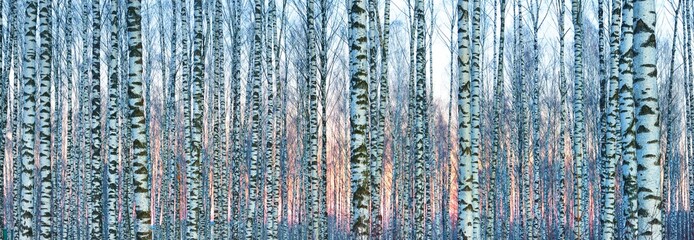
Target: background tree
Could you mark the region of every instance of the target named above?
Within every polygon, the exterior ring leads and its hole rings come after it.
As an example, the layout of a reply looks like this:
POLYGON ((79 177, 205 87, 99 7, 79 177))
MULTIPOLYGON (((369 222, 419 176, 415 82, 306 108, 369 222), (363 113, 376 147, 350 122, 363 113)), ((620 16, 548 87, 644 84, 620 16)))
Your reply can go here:
POLYGON ((584 108, 583 97, 584 93, 583 62, 582 56, 583 46, 582 4, 582 0, 572 0, 572 8, 574 32, 574 109, 573 149, 574 163, 574 234, 578 239, 584 236, 584 221, 583 217, 585 208, 583 202, 585 197, 582 192, 585 187, 583 178, 584 172, 584 124, 584 108))

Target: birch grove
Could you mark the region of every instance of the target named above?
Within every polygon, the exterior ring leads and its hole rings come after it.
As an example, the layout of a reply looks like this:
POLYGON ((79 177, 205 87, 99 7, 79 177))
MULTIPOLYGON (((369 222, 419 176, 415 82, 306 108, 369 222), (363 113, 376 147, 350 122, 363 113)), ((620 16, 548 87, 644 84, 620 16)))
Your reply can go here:
POLYGON ((694 67, 692 43, 694 5, 688 0, 304 0, 0 0, 0 178, 2 239, 691 239, 694 196, 694 67))

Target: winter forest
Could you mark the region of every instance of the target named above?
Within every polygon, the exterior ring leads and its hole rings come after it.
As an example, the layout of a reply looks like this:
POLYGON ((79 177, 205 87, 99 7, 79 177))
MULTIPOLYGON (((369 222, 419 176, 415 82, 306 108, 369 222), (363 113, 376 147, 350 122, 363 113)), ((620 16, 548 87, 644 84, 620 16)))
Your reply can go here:
POLYGON ((364 239, 694 239, 694 0, 85 0, 0 0, 0 178, 2 239, 364 239))

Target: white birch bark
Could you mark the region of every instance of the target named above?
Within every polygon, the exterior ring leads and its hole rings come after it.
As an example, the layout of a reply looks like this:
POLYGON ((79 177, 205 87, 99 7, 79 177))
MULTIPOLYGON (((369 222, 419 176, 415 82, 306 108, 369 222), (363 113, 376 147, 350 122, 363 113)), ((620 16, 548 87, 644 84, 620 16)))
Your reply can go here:
POLYGON ((38 208, 38 237, 44 239, 50 239, 53 234, 51 231, 53 215, 51 207, 51 201, 53 188, 51 170, 51 159, 50 155, 51 149, 51 108, 50 91, 52 79, 51 60, 53 54, 52 49, 52 36, 49 9, 53 6, 49 6, 49 1, 43 0, 38 2, 39 6, 39 12, 38 16, 40 45, 39 48, 40 53, 39 58, 39 73, 38 104, 36 107, 38 114, 38 153, 39 183, 40 181, 38 208))
POLYGON ((102 209, 103 203, 102 195, 103 197, 102 181, 104 173, 103 168, 103 161, 101 155, 101 94, 100 78, 101 55, 101 0, 91 0, 91 13, 92 19, 91 23, 92 39, 91 77, 90 88, 90 116, 89 125, 90 131, 89 140, 91 151, 91 156, 89 160, 90 171, 91 177, 89 187, 91 192, 89 222, 90 220, 90 238, 95 239, 100 239, 103 235, 103 221, 104 217, 102 209))
POLYGON ((351 239, 364 240, 370 237, 370 214, 369 209, 370 199, 369 148, 367 135, 368 123, 368 109, 369 105, 368 92, 369 87, 368 80, 368 69, 366 33, 367 15, 366 0, 355 0, 350 2, 349 7, 350 11, 349 16, 350 86, 350 160, 351 182, 351 235, 351 239))
POLYGON ((130 111, 130 116, 132 148, 132 163, 134 195, 133 198, 135 206, 135 217, 136 215, 134 230, 135 232, 134 239, 152 239, 151 219, 150 210, 150 198, 148 182, 149 180, 148 171, 147 148, 148 142, 146 134, 145 110, 144 101, 142 73, 142 49, 141 12, 141 2, 138 0, 128 0, 127 20, 128 34, 128 76, 129 80, 128 91, 128 103, 130 111))
POLYGON ((457 43, 458 41, 458 54, 457 58, 458 72, 458 90, 457 95, 458 117, 458 144, 459 154, 458 177, 458 237, 464 239, 473 239, 473 226, 472 183, 472 173, 471 138, 470 85, 470 41, 468 32, 469 26, 469 2, 466 0, 458 0, 457 4, 458 26, 457 43))
POLYGON ((632 28, 633 24, 632 12, 633 8, 631 0, 624 0, 622 7, 622 18, 620 44, 619 75, 619 92, 620 132, 622 152, 621 153, 621 168, 623 187, 623 216, 626 221, 625 226, 624 237, 628 239, 635 239, 637 234, 637 188, 635 151, 634 112, 633 83, 633 64, 632 60, 633 56, 633 32, 632 28))
POLYGON ((656 47, 655 28, 656 24, 655 1, 651 0, 635 0, 633 9, 634 39, 633 45, 638 47, 633 48, 634 55, 633 64, 634 68, 633 89, 635 104, 635 127, 638 197, 638 239, 662 239, 662 212, 661 199, 662 195, 660 174, 662 169, 660 159, 660 130, 656 60, 656 47))
POLYGON ((22 87, 23 93, 21 101, 22 105, 21 132, 21 162, 20 183, 19 204, 17 224, 18 232, 18 239, 23 240, 35 239, 34 206, 34 187, 35 155, 34 151, 35 139, 36 113, 36 100, 35 96, 37 87, 36 79, 37 75, 36 63, 37 51, 36 40, 38 3, 36 1, 26 2, 25 10, 24 25, 23 30, 25 34, 24 38, 22 76, 22 87))
POLYGON ((574 235, 576 239, 582 239, 584 236, 584 218, 585 212, 583 204, 584 200, 587 196, 583 196, 584 188, 586 188, 583 177, 584 175, 584 121, 584 105, 583 101, 584 93, 583 60, 583 46, 582 5, 581 0, 572 0, 572 9, 574 32, 574 88, 574 99, 573 106, 574 116, 573 145, 574 167, 574 235))
POLYGON ((112 239, 117 238, 118 196, 118 186, 119 148, 118 130, 120 127, 118 123, 118 100, 119 96, 118 92, 120 84, 120 63, 118 59, 118 54, 120 54, 120 47, 118 34, 120 21, 118 7, 119 9, 119 1, 115 0, 110 0, 110 16, 111 20, 109 57, 108 61, 108 116, 107 123, 108 167, 107 194, 106 198, 107 212, 106 220, 107 228, 107 238, 112 239))

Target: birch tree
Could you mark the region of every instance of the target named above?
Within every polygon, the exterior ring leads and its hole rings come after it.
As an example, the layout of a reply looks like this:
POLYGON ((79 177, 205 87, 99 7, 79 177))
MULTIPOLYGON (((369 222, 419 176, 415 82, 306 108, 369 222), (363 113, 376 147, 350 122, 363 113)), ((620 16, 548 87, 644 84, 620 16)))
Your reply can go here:
POLYGON ((210 28, 212 32, 212 38, 213 58, 212 62, 213 66, 213 88, 209 88, 213 93, 212 107, 213 115, 213 153, 213 172, 214 184, 213 189, 214 193, 213 202, 214 207, 211 218, 215 224, 209 227, 213 228, 210 238, 228 238, 226 231, 226 210, 228 183, 226 156, 226 134, 225 93, 226 87, 224 83, 224 75, 223 71, 224 53, 222 47, 224 39, 222 13, 222 2, 219 0, 215 0, 213 6, 214 21, 210 21, 210 28), (222 225, 218 227, 215 226, 218 222, 222 225))
POLYGON ((25 9, 24 26, 23 30, 25 34, 24 38, 22 76, 22 84, 23 94, 22 99, 21 140, 21 161, 19 211, 18 227, 18 239, 23 240, 27 240, 35 238, 34 207, 34 183, 35 157, 34 153, 36 117, 36 78, 37 74, 36 63, 37 52, 36 39, 38 2, 32 1, 26 3, 25 9))
POLYGON ((619 149, 617 145, 618 107, 618 100, 619 96, 617 91, 619 74, 618 70, 619 51, 619 46, 621 7, 621 0, 612 0, 610 33, 609 38, 610 42, 609 75, 609 89, 607 93, 607 107, 605 112, 607 128, 605 134, 606 134, 605 167, 605 179, 603 179, 605 190, 603 197, 603 206, 604 210, 602 238, 611 239, 616 237, 616 223, 614 211, 615 209, 616 174, 615 170, 618 158, 617 151, 619 149))
POLYGON ((532 211, 533 216, 532 229, 534 236, 539 237, 546 234, 540 229, 541 227, 542 217, 540 212, 541 204, 540 181, 541 175, 540 138, 540 123, 541 119, 540 108, 540 72, 539 68, 541 63, 540 60, 540 53, 538 37, 541 25, 540 14, 541 2, 536 0, 530 3, 535 6, 531 8, 530 12, 532 20, 533 40, 533 74, 532 101, 531 113, 533 117, 532 124, 533 133, 532 136, 533 147, 532 152, 533 159, 532 163, 533 179, 533 186, 532 190, 533 198, 533 207, 532 211))
POLYGON ((91 209, 90 220, 90 238, 99 239, 103 237, 103 221, 104 217, 102 209, 102 181, 104 173, 103 168, 103 161, 101 155, 101 88, 100 84, 101 50, 101 0, 91 0, 92 32, 92 55, 91 62, 90 103, 90 139, 91 155, 89 159, 89 165, 91 168, 91 181, 90 186, 91 190, 90 211, 91 209))
POLYGON ((260 95, 261 81, 262 35, 262 16, 263 12, 262 7, 263 3, 258 0, 254 1, 253 48, 252 91, 251 94, 252 106, 251 147, 249 173, 249 192, 248 207, 246 219, 245 239, 256 239, 259 233, 256 228, 256 216, 260 208, 260 181, 258 174, 261 135, 260 137, 260 95))
POLYGON ((135 239, 152 239, 151 221, 150 212, 149 188, 148 183, 149 179, 148 172, 147 150, 148 140, 145 134, 146 124, 144 114, 144 102, 142 72, 142 50, 141 9, 141 2, 138 0, 128 0, 127 18, 128 38, 128 76, 129 80, 128 93, 130 116, 131 133, 133 157, 133 176, 135 211, 136 220, 135 223, 135 239))
POLYGON ((268 1, 268 7, 266 45, 268 76, 267 83, 268 87, 267 92, 267 125, 270 130, 266 130, 266 148, 267 174, 269 184, 268 189, 268 239, 277 239, 278 223, 279 185, 279 167, 275 150, 275 143, 278 139, 276 136, 276 120, 274 116, 276 108, 274 104, 279 93, 273 93, 277 79, 277 67, 276 62, 280 61, 276 52, 278 51, 277 47, 276 12, 277 10, 275 0, 268 1))
POLYGON ((381 148, 383 137, 380 131, 379 125, 382 117, 380 114, 379 103, 379 92, 380 86, 379 81, 378 70, 379 28, 378 30, 378 9, 376 0, 368 0, 368 37, 369 59, 369 120, 370 158, 371 208, 371 234, 372 238, 378 239, 382 232, 381 195, 382 160, 383 158, 381 148))
MULTIPOLYGON (((480 29, 482 10, 480 0, 473 0, 473 14, 471 19, 472 23, 472 30, 470 35, 472 40, 471 51, 471 95, 471 139, 472 193, 473 219, 473 237, 480 237, 480 213, 479 192, 479 173, 481 141, 480 132, 481 117, 480 114, 481 73, 480 75, 483 48, 481 44, 483 33, 480 29)), ((447 199, 443 204, 448 205, 447 199)))
POLYGON ((369 100, 368 95, 369 84, 368 80, 367 41, 366 43, 367 6, 365 0, 355 0, 350 2, 349 23, 349 50, 350 56, 349 60, 350 94, 350 160, 351 182, 351 238, 361 240, 369 239, 370 233, 370 214, 369 210, 370 198, 370 179, 369 168, 370 164, 368 139, 367 138, 369 100))
POLYGON ((646 239, 662 239, 661 186, 660 174, 661 170, 659 138, 660 140, 660 131, 656 59, 656 48, 655 27, 656 23, 655 8, 655 1, 649 0, 636 0, 634 4, 633 12, 634 34, 633 45, 638 47, 633 48, 634 57, 633 61, 634 71, 633 83, 634 87, 635 114, 636 142, 637 179, 638 191, 638 237, 646 239))
POLYGON ((473 227, 472 182, 472 173, 471 144, 470 140, 471 136, 470 89, 470 44, 468 32, 469 14, 468 8, 470 3, 465 0, 459 0, 457 5, 458 17, 458 81, 459 81, 457 97, 458 115, 458 147, 459 151, 458 178, 458 205, 460 210, 458 212, 458 236, 464 239, 473 239, 473 227))
POLYGON ((327 239, 329 230, 328 227, 328 207, 327 198, 328 194, 327 187, 328 182, 327 177, 327 120, 328 116, 326 110, 328 101, 327 90, 327 79, 329 74, 328 69, 328 49, 329 51, 328 33, 327 29, 329 21, 329 9, 330 7, 327 0, 319 0, 321 18, 320 39, 320 49, 319 54, 320 63, 319 67, 320 75, 321 116, 321 155, 320 164, 321 168, 320 175, 319 193, 320 215, 319 219, 320 237, 322 239, 327 239))
POLYGON ((622 163, 622 180, 624 185, 623 190, 623 216, 626 221, 625 226, 625 237, 629 239, 635 239, 637 234, 637 189, 635 149, 635 131, 633 85, 633 28, 632 30, 633 19, 632 15, 633 6, 631 0, 624 0, 622 7, 622 18, 620 44, 619 75, 619 100, 621 145, 622 149, 621 155, 622 163))
POLYGON ((317 77, 316 73, 317 69, 317 58, 315 32, 315 6, 316 4, 314 0, 308 0, 306 8, 307 30, 307 44, 308 72, 307 76, 308 92, 308 110, 309 114, 308 125, 308 144, 307 148, 308 152, 308 167, 307 171, 309 176, 310 185, 309 196, 307 199, 307 211, 309 215, 309 239, 319 239, 320 234, 319 217, 320 210, 319 197, 319 178, 318 171, 319 165, 317 153, 318 147, 317 139, 318 135, 317 106, 318 102, 317 95, 317 77))
POLYGON ((51 139, 50 113, 51 111, 50 90, 52 82, 52 73, 51 69, 52 61, 52 40, 51 17, 49 11, 50 5, 49 1, 42 0, 38 2, 39 10, 38 19, 40 44, 39 49, 40 53, 38 61, 39 71, 38 77, 39 81, 38 96, 38 104, 36 108, 38 112, 38 120, 39 142, 38 147, 39 171, 38 171, 40 182, 38 208, 38 237, 45 239, 51 238, 52 234, 51 227, 53 223, 53 214, 51 201, 53 188, 52 182, 50 149, 51 139))
MULTIPOLYGON (((241 223, 241 207, 239 206, 241 197, 240 190, 240 186, 241 177, 240 168, 242 161, 240 123, 241 110, 240 97, 240 87, 241 83, 240 76, 240 58, 239 54, 232 54, 231 57, 231 87, 231 96, 232 94, 231 105, 233 107, 232 124, 232 139, 231 180, 232 184, 231 209, 231 232, 230 237, 240 239, 241 235, 240 225, 241 223)), ((240 20, 239 1, 233 1, 232 16, 233 25, 232 46, 232 53, 238 52, 238 47, 241 43, 240 28, 240 20)))
POLYGON ((584 107, 583 98, 584 94, 583 61, 583 47, 582 4, 582 0, 572 0, 572 10, 574 30, 574 102, 574 119, 573 142, 574 171, 574 236, 578 239, 583 238, 584 218, 584 212, 583 199, 587 196, 583 196, 584 182, 583 178, 584 168, 584 107))
POLYGON ((119 96, 118 92, 120 84, 120 68, 118 58, 118 54, 120 54, 120 47, 118 35, 119 33, 119 1, 110 0, 110 20, 111 24, 110 35, 110 41, 108 69, 108 112, 107 127, 108 163, 107 198, 106 206, 107 212, 107 238, 112 239, 117 238, 118 194, 118 185, 119 145, 118 132, 119 128, 118 119, 118 102, 119 96))
POLYGON ((425 25, 425 17, 423 0, 416 0, 414 13, 416 20, 416 35, 415 68, 416 76, 415 93, 414 97, 416 105, 415 110, 415 134, 414 138, 415 148, 415 158, 414 171, 415 179, 414 184, 415 202, 414 209, 415 239, 425 239, 426 214, 425 195, 427 182, 425 177, 426 173, 425 165, 427 161, 426 136, 428 132, 426 126, 428 120, 427 113, 427 109, 426 72, 425 74, 426 64, 425 25))
POLYGON ((187 178, 190 194, 188 200, 189 211, 187 220, 189 225, 186 236, 191 239, 197 239, 203 230, 199 224, 203 222, 202 189, 202 151, 203 97, 204 51, 203 48, 203 8, 202 0, 194 0, 193 5, 193 31, 192 54, 192 81, 190 87, 191 105, 190 109, 191 119, 190 133, 191 137, 190 148, 191 153, 187 167, 189 176, 187 178))
POLYGON ((566 174, 565 165, 566 167, 565 135, 566 117, 567 113, 566 98, 567 90, 564 63, 564 47, 565 25, 564 21, 565 15, 565 0, 558 0, 559 14, 558 20, 559 30, 559 73, 560 107, 559 144, 559 151, 560 155, 559 164, 559 174, 558 179, 559 183, 558 192, 559 190, 558 209, 558 228, 557 230, 558 234, 557 239, 562 240, 565 238, 565 229, 568 221, 566 217, 566 206, 567 202, 566 197, 566 191, 565 187, 566 183, 566 174))

